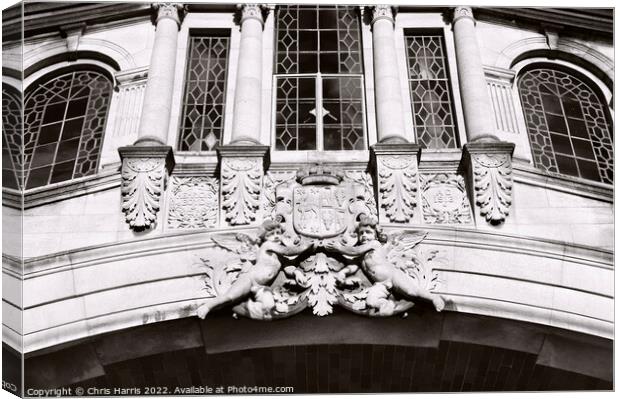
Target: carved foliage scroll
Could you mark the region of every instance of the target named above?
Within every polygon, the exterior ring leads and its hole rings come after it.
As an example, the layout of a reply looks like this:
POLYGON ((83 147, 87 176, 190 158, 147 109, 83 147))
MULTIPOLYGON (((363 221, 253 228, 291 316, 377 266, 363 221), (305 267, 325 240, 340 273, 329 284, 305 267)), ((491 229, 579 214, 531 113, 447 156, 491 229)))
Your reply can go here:
POLYGON ((210 177, 197 177, 199 176, 185 177, 175 176, 172 178, 169 202, 169 208, 167 225, 171 228, 180 229, 205 228, 215 227, 217 225, 218 201, 218 183, 217 179, 210 177))
POLYGON ((417 168, 416 157, 407 155, 387 155, 377 157, 377 168, 378 176, 379 196, 381 211, 389 222, 406 223, 410 221, 413 216, 416 204, 416 200, 418 184, 418 172, 417 168))
POLYGON ((167 176, 164 159, 150 158, 125 158, 123 162, 121 174, 122 178, 121 195, 122 193, 122 209, 126 216, 126 220, 133 229, 137 230, 141 230, 152 227, 156 224, 157 214, 160 208, 160 200, 167 176))
POLYGON ((266 173, 263 180, 262 208, 264 217, 275 217, 276 195, 276 189, 280 184, 295 180, 296 171, 276 171, 266 173))
POLYGON ((466 191, 463 177, 455 174, 437 173, 438 174, 421 175, 421 197, 423 218, 425 223, 438 224, 460 224, 472 222, 471 209, 466 191))
POLYGON ((261 190, 263 173, 262 164, 262 158, 225 158, 222 160, 221 175, 222 207, 225 219, 230 225, 242 225, 249 224, 256 220, 258 211, 260 206, 260 194, 261 190))
POLYGON ((511 159, 508 154, 472 154, 472 162, 476 203, 480 206, 480 212, 490 224, 499 224, 503 222, 509 213, 509 208, 512 201, 512 170, 511 159))
POLYGON ((377 217, 377 209, 374 192, 372 177, 367 173, 363 171, 345 171, 344 178, 344 182, 350 182, 360 184, 364 189, 364 198, 366 198, 371 215, 377 217))

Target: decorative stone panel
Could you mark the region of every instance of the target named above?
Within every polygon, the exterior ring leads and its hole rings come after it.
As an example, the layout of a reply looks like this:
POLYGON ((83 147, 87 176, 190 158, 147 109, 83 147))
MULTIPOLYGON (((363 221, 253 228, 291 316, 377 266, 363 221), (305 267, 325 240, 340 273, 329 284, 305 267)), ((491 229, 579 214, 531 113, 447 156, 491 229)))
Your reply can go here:
POLYGON ((494 117, 494 129, 495 133, 504 134, 519 134, 519 123, 517 118, 518 112, 513 95, 512 84, 514 77, 514 72, 487 68, 485 71, 488 92, 494 117))
POLYGON ((218 186, 219 182, 216 178, 204 176, 173 176, 171 180, 171 187, 168 201, 168 210, 167 227, 175 229, 187 229, 210 228, 217 226, 219 205, 218 196, 218 186))
POLYGON ((115 115, 112 121, 113 126, 111 132, 114 137, 125 137, 134 135, 137 133, 139 125, 147 79, 148 70, 145 68, 140 68, 127 71, 120 72, 115 75, 117 92, 115 94, 115 115))
POLYGON ((471 207, 469 202, 463 177, 455 174, 441 173, 435 174, 420 174, 421 186, 421 197, 423 221, 430 224, 467 224, 472 223, 471 207))

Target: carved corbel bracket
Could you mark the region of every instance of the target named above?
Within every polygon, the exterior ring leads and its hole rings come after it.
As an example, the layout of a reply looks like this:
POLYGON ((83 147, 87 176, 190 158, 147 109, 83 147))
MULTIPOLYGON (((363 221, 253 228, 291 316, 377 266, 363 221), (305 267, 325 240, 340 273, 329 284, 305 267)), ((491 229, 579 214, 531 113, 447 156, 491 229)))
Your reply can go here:
POLYGON ((418 172, 418 166, 421 147, 416 144, 390 144, 380 143, 372 146, 372 167, 375 172, 376 178, 378 214, 380 223, 409 223, 414 215, 414 210, 417 205, 417 196, 419 183, 418 172))
POLYGON ((87 26, 85 22, 77 22, 65 25, 64 25, 59 28, 61 37, 65 39, 66 43, 67 49, 70 55, 70 59, 73 60, 77 59, 77 53, 79 46, 81 38, 85 32, 87 26))
POLYGON ((559 44, 561 31, 564 27, 561 25, 550 23, 541 23, 541 29, 545 36, 547 45, 549 49, 553 51, 558 50, 558 46, 559 44))
POLYGON ((122 181, 121 192, 122 209, 125 214, 127 222, 133 230, 140 231, 151 228, 156 225, 162 194, 165 190, 166 184, 175 164, 172 147, 168 146, 144 146, 134 145, 119 148, 119 153, 122 161, 121 172, 122 181))
POLYGON ((486 221, 493 225, 498 225, 504 222, 509 213, 512 200, 512 156, 515 145, 508 142, 496 141, 494 142, 473 142, 465 145, 461 162, 461 168, 466 171, 470 195, 473 199, 477 213, 485 217, 486 221))
POLYGON ((255 145, 229 145, 218 147, 217 152, 220 159, 220 182, 222 218, 230 226, 247 225, 257 222, 261 203, 262 180, 268 163, 269 146, 255 145))

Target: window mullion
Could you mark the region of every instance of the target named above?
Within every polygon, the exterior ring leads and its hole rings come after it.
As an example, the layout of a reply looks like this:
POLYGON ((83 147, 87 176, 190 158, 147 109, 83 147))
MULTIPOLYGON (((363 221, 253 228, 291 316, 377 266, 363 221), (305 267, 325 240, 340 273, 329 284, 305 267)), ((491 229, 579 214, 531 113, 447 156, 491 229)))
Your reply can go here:
POLYGON ((316 76, 315 86, 316 108, 315 106, 317 137, 316 136, 317 144, 317 150, 323 150, 324 148, 323 125, 322 110, 323 110, 322 101, 323 101, 322 94, 322 76, 320 72, 316 76))
MULTIPOLYGON (((56 161, 58 154, 59 148, 63 138, 68 109, 71 98, 71 94, 73 90, 73 86, 75 82, 76 74, 74 71, 71 76, 71 82, 69 86, 69 90, 66 99, 65 107, 58 141, 57 141, 51 168, 47 183, 50 184, 56 165, 56 161)), ((77 160, 79 156, 79 150, 82 139, 82 135, 80 135, 77 154, 75 160, 71 178, 75 175, 75 169, 77 164, 77 160)), ((89 94, 89 100, 90 98, 90 92, 89 94)))

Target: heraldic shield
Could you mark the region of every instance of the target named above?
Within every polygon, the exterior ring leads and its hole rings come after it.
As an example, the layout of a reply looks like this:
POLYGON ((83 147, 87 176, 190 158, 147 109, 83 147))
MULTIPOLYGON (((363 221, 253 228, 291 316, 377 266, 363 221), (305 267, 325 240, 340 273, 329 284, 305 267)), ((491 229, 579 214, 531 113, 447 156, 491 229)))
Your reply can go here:
POLYGON ((294 189, 293 194, 293 224, 295 229, 298 233, 309 237, 320 238, 333 237, 343 233, 347 227, 345 218, 349 201, 349 191, 345 187, 322 185, 311 185, 309 186, 301 186, 294 189))
POLYGON ((273 217, 265 220, 255 235, 240 233, 214 234, 211 238, 216 246, 208 251, 198 264, 205 269, 205 290, 208 296, 197 310, 198 317, 205 317, 213 309, 232 304, 234 314, 261 320, 267 320, 288 317, 310 307, 316 316, 331 315, 336 304, 355 313, 371 316, 389 316, 402 313, 413 306, 413 299, 422 299, 432 303, 439 312, 444 306, 443 298, 431 291, 436 290, 440 281, 432 266, 440 260, 436 251, 422 252, 418 246, 427 234, 422 231, 400 230, 397 234, 385 235, 378 224, 374 204, 367 197, 368 190, 363 184, 344 177, 342 172, 326 166, 319 165, 300 169, 295 180, 280 183, 275 189, 276 199, 273 217))

